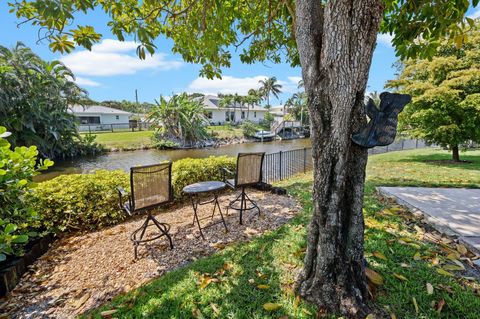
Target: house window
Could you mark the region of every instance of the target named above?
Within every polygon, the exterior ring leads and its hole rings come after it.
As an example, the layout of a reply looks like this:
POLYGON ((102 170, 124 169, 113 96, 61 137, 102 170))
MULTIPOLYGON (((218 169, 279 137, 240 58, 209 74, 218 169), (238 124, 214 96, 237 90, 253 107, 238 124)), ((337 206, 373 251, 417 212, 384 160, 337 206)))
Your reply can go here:
POLYGON ((80 124, 84 125, 93 124, 100 124, 100 117, 96 117, 92 116, 93 117, 85 116, 80 116, 79 119, 80 124))
POLYGON ((254 113, 254 118, 258 117, 257 116, 256 110, 254 113))
POLYGON ((116 116, 116 120, 119 120, 119 116, 117 114, 116 116))
POLYGON ((225 114, 225 121, 229 122, 233 122, 234 120, 234 111, 226 111, 225 114))
POLYGON ((241 114, 241 119, 245 119, 245 111, 242 111, 241 114))

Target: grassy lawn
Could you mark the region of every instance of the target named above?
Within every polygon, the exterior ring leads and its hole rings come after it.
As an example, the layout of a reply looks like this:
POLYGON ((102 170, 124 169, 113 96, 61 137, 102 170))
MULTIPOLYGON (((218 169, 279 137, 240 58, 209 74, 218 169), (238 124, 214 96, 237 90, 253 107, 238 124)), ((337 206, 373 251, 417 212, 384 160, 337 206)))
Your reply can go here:
MULTIPOLYGON (((113 317, 126 318, 316 318, 316 312, 314 307, 303 302, 295 296, 292 289, 295 275, 301 268, 306 244, 305 235, 312 208, 310 191, 311 175, 302 175, 279 184, 284 187, 303 204, 303 212, 287 225, 245 243, 234 244, 209 257, 195 261, 187 266, 171 272, 134 291, 117 297, 110 303, 85 316, 101 318, 101 311, 117 310, 113 317), (263 309, 266 303, 272 303, 275 310, 263 309)), ((371 156, 369 165, 364 207, 366 228, 365 254, 370 268, 379 273, 384 280, 375 293, 375 306, 387 316, 395 314, 397 318, 477 318, 480 305, 480 296, 473 290, 478 288, 477 283, 461 276, 455 271, 457 278, 441 273, 446 264, 451 264, 455 251, 445 244, 441 245, 426 240, 423 235, 427 230, 407 212, 391 203, 380 198, 375 193, 375 186, 379 184, 471 186, 480 186, 480 173, 473 168, 480 164, 480 152, 471 152, 463 157, 475 163, 456 166, 426 164, 422 160, 448 156, 443 152, 428 149, 371 156), (442 310, 437 312, 437 305, 442 299, 445 303, 442 310), (433 294, 427 292, 427 282, 433 286, 433 294)))
POLYGON ((243 130, 238 126, 236 127, 228 125, 220 125, 218 126, 208 126, 206 130, 217 138, 220 139, 243 138, 243 130))
POLYGON ((377 185, 390 185, 448 187, 467 187, 480 188, 480 150, 461 153, 460 156, 461 160, 471 161, 471 163, 465 164, 447 164, 434 161, 451 160, 451 152, 436 149, 420 149, 397 152, 393 152, 370 156, 367 171, 368 180, 377 185))
POLYGON ((123 132, 114 132, 94 133, 96 136, 96 142, 103 145, 108 149, 117 148, 121 149, 140 148, 146 146, 151 146, 152 144, 151 137, 154 131, 137 131, 133 132, 129 131, 123 132))
MULTIPOLYGON (((117 131, 115 132, 97 132, 92 134, 96 135, 96 142, 103 145, 108 149, 138 149, 146 147, 151 147, 153 144, 151 138, 153 131, 117 131)), ((221 126, 211 126, 207 127, 207 131, 215 136, 215 138, 222 139, 243 138, 243 130, 238 127, 234 127, 226 125, 221 126)))

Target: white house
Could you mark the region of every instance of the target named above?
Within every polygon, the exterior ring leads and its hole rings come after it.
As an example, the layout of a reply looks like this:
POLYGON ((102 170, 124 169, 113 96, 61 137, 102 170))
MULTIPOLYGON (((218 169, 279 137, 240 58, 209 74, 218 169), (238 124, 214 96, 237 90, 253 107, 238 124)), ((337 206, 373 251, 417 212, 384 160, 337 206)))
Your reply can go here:
POLYGON ((245 105, 243 106, 239 104, 233 105, 229 107, 220 107, 220 102, 221 98, 217 96, 211 95, 207 95, 199 99, 203 99, 204 109, 206 110, 207 114, 210 124, 217 125, 228 123, 241 123, 248 118, 251 122, 257 123, 264 119, 264 116, 267 111, 266 109, 257 105, 252 106, 248 107, 245 105))
POLYGON ((97 105, 86 106, 78 105, 71 105, 68 111, 73 114, 77 118, 79 125, 79 131, 92 131, 122 129, 128 129, 130 126, 130 117, 132 113, 108 107, 97 105))

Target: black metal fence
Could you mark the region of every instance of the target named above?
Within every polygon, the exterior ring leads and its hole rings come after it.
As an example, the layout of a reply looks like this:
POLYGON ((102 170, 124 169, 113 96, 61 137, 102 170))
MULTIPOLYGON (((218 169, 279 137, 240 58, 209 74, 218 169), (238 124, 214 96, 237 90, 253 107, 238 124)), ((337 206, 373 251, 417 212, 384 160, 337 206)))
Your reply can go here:
POLYGON ((148 130, 152 128, 152 124, 148 122, 132 122, 128 123, 124 123, 104 124, 79 124, 79 132, 111 132, 139 131, 148 130))
POLYGON ((312 148, 304 148, 302 149, 298 149, 285 151, 281 151, 276 153, 266 154, 263 165, 263 178, 264 182, 269 183, 285 179, 300 173, 305 173, 313 168, 312 159, 312 148))

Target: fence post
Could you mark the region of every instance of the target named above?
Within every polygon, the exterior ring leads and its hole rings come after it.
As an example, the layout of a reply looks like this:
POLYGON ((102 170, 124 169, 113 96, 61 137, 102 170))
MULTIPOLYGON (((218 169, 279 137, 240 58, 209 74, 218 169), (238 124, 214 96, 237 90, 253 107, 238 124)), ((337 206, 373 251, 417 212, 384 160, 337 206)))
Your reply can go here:
POLYGON ((282 151, 279 151, 279 179, 282 180, 282 151))
POLYGON ((113 124, 109 124, 111 125, 111 132, 114 132, 113 128, 113 124))
POLYGON ((307 148, 304 148, 304 156, 303 165, 304 169, 303 169, 304 171, 304 175, 306 172, 306 160, 307 152, 307 148))
POLYGON ((91 127, 92 126, 88 125, 89 134, 91 134, 91 127))

